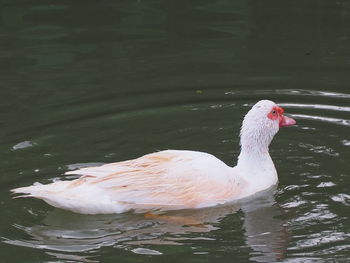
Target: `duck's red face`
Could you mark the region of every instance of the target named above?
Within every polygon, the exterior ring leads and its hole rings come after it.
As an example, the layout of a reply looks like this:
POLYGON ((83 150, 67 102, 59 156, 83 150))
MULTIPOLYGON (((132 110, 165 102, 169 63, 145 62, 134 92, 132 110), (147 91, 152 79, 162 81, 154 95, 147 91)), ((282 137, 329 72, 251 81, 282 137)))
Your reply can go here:
POLYGON ((279 127, 291 126, 296 124, 296 122, 294 119, 284 116, 284 109, 281 107, 277 106, 273 106, 271 110, 268 114, 267 117, 272 120, 277 120, 278 118, 279 123, 279 127))

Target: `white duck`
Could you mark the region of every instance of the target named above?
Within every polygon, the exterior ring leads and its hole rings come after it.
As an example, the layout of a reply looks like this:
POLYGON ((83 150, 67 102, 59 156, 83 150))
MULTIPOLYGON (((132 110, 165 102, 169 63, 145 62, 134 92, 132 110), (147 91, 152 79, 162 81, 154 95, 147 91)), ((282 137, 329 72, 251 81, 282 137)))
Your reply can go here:
POLYGON ((275 167, 268 151, 270 143, 280 127, 294 125, 296 121, 283 115, 284 110, 273 102, 268 100, 261 100, 253 106, 244 118, 240 135, 241 152, 238 158, 237 166, 231 168, 211 154, 196 151, 168 150, 148 154, 136 159, 103 165, 98 167, 90 167, 65 173, 83 175, 79 178, 71 181, 59 181, 46 185, 36 183, 31 186, 13 189, 12 192, 26 194, 21 197, 34 197, 40 199, 53 206, 79 213, 87 214, 120 213, 128 211, 167 210, 197 208, 208 207, 226 203, 249 196, 272 186, 276 184, 278 179, 275 167))

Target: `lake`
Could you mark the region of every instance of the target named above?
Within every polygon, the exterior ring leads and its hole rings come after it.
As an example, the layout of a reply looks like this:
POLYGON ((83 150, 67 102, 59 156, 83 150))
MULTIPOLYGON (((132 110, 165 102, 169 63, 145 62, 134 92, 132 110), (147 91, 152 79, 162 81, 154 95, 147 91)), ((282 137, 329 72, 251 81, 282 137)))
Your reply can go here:
POLYGON ((225 0, 203 1, 188 0, 146 1, 58 1, 2 1, 0 25, 0 154, 1 158, 0 193, 0 255, 3 262, 219 262, 346 262, 350 254, 350 88, 350 3, 346 1, 289 1, 225 0), (11 198, 10 189, 35 183, 47 183, 60 179, 72 179, 63 172, 82 167, 131 159, 155 151, 169 149, 195 150, 211 153, 233 167, 239 152, 239 130, 243 116, 259 99, 271 99, 283 107, 287 115, 296 119, 297 126, 281 129, 269 149, 279 175, 279 185, 255 196, 228 206, 168 212, 171 217, 187 218, 201 223, 194 225, 131 213, 108 215, 79 215, 51 207, 40 200, 11 198))

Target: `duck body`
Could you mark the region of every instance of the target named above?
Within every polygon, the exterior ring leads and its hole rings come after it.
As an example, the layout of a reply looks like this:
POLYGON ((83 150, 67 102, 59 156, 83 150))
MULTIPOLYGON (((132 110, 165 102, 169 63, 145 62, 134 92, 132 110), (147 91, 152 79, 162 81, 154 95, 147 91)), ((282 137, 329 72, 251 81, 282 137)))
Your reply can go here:
MULTIPOLYGON (((66 174, 82 175, 80 178, 70 181, 57 181, 47 185, 37 184, 30 186, 13 189, 11 192, 25 194, 20 197, 34 197, 40 199, 53 206, 83 214, 121 213, 131 210, 138 212, 153 210, 169 210, 210 207, 231 202, 251 195, 266 189, 277 183, 277 172, 268 151, 268 147, 274 135, 278 130, 281 120, 267 122, 271 127, 271 135, 265 136, 258 135, 264 130, 254 129, 250 132, 247 126, 253 118, 249 118, 249 113, 253 110, 257 103, 244 119, 241 131, 241 152, 238 159, 237 166, 231 167, 210 154, 196 151, 168 150, 148 154, 136 159, 108 164, 97 167, 90 167, 68 172, 66 174)), ((275 103, 268 101, 263 101, 263 108, 269 108, 274 107, 275 103)), ((289 118, 284 126, 294 125, 295 121, 289 118)))
POLYGON ((148 154, 136 159, 103 165, 98 167, 91 167, 65 173, 83 175, 79 178, 71 181, 58 181, 48 185, 37 184, 32 186, 16 189, 15 193, 27 193, 29 197, 34 197, 42 199, 50 205, 75 212, 88 214, 109 213, 121 213, 132 209, 137 211, 152 210, 168 210, 207 207, 225 203, 243 196, 242 187, 246 182, 239 177, 234 168, 230 167, 212 155, 203 152, 176 150, 166 150, 150 154, 148 154))

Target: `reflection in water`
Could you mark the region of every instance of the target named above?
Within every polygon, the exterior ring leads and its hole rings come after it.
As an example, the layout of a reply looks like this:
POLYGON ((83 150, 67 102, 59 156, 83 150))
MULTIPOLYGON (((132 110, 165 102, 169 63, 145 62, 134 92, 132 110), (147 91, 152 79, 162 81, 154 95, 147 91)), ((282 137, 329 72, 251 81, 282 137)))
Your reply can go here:
MULTIPOLYGON (((196 234, 210 232, 220 229, 220 221, 226 217, 236 213, 240 208, 244 213, 244 226, 246 243, 253 251, 251 259, 258 262, 274 262, 283 258, 286 250, 289 238, 285 225, 281 218, 281 209, 277 207, 273 197, 274 189, 270 189, 255 197, 247 199, 239 203, 226 206, 195 210, 171 211, 161 215, 128 213, 124 214, 90 216, 75 214, 56 209, 49 213, 40 225, 29 226, 13 225, 18 229, 22 230, 31 237, 26 240, 8 240, 4 242, 16 245, 48 250, 50 254, 62 259, 73 259, 77 261, 92 262, 97 259, 76 254, 83 252, 90 252, 105 246, 112 246, 138 254, 159 255, 164 254, 151 246, 168 245, 185 245, 192 240, 215 241, 214 238, 196 234)), ((232 225, 232 228, 241 226, 232 225)))
POLYGON ((278 261, 284 258, 290 238, 290 234, 285 223, 282 219, 282 210, 277 205, 271 192, 268 194, 264 194, 261 198, 257 198, 247 201, 240 207, 244 213, 244 226, 247 245, 256 252, 252 254, 251 260, 258 262, 273 262, 278 261))

